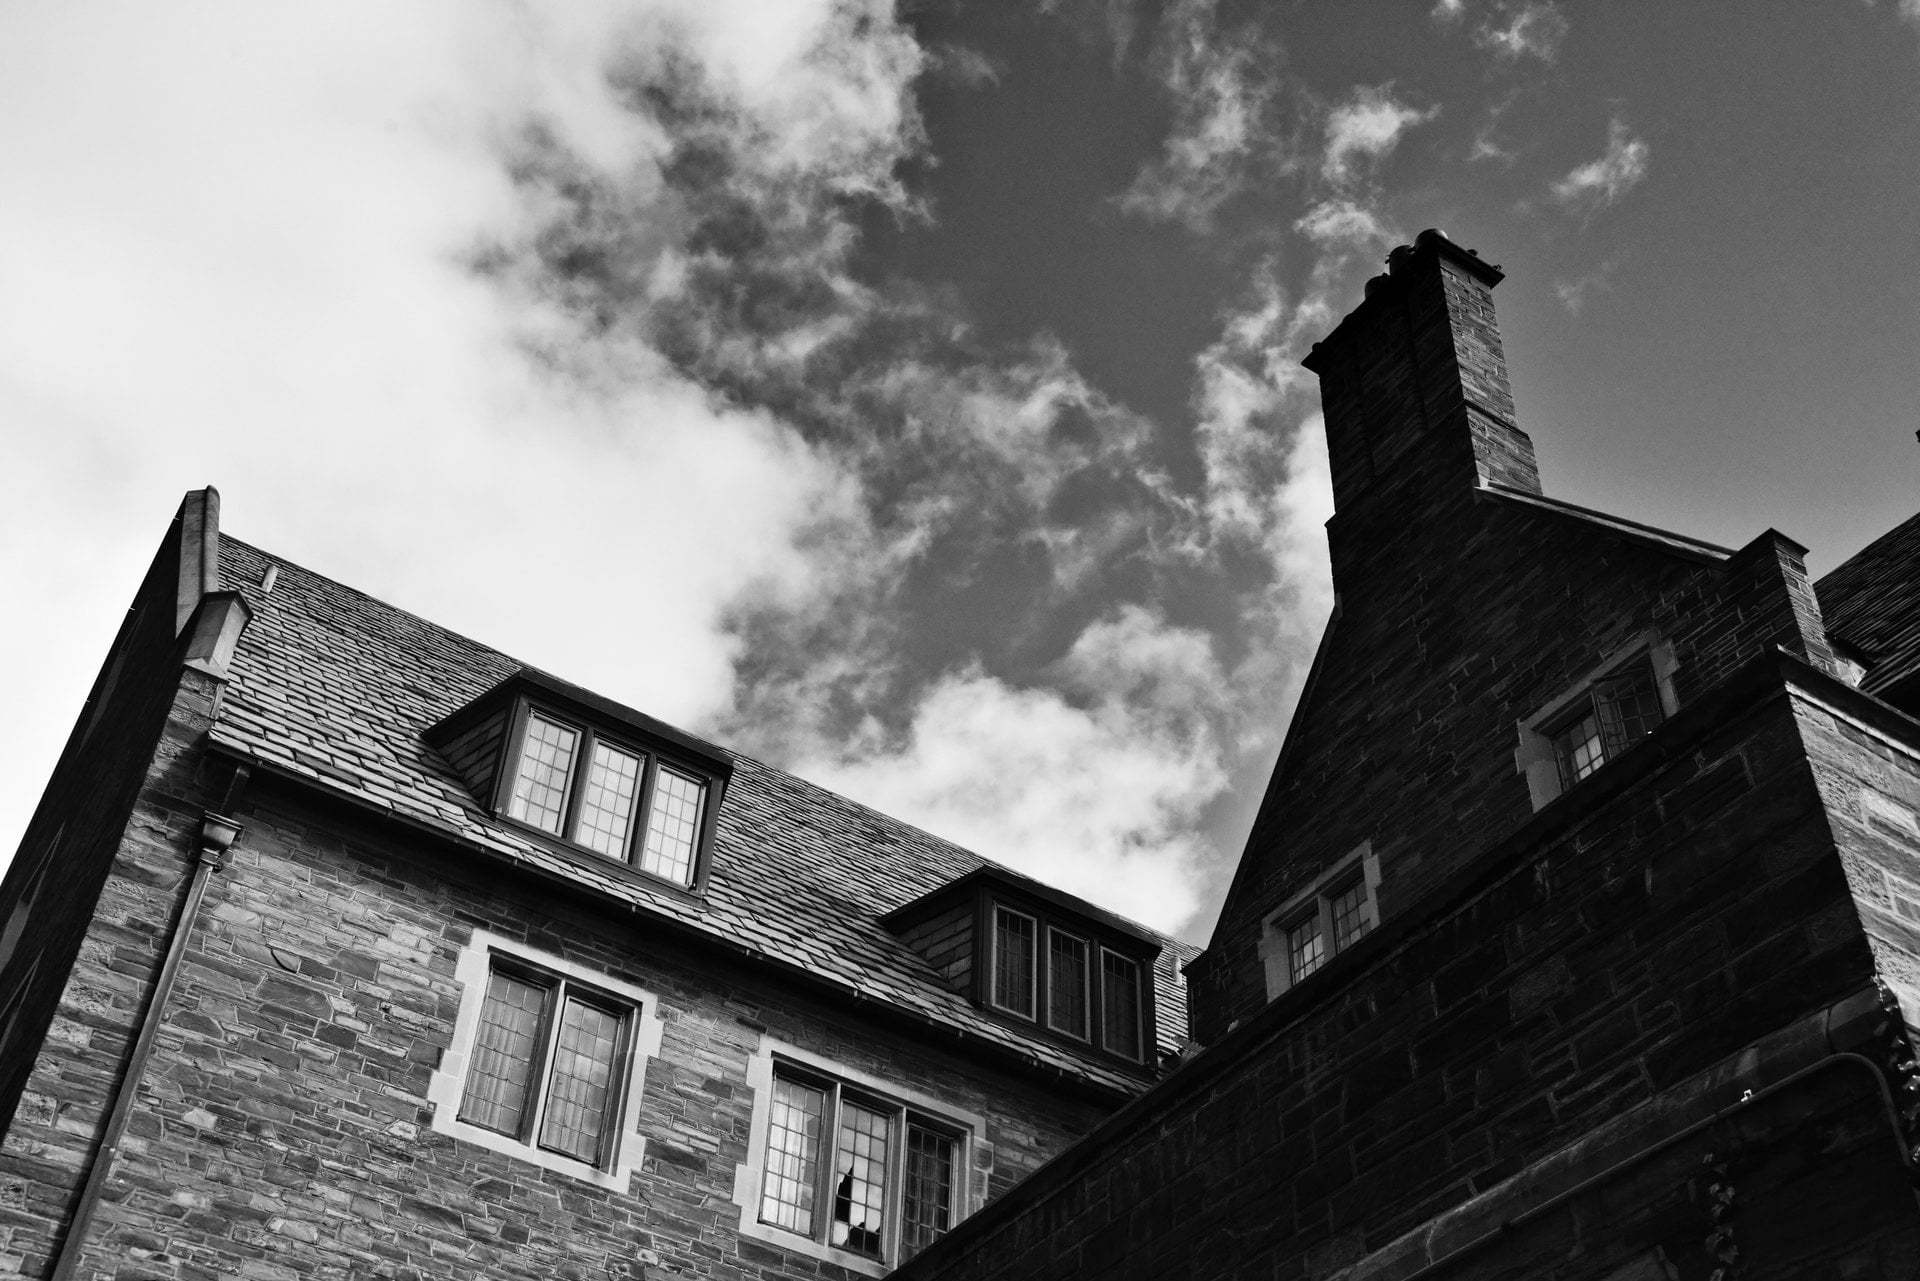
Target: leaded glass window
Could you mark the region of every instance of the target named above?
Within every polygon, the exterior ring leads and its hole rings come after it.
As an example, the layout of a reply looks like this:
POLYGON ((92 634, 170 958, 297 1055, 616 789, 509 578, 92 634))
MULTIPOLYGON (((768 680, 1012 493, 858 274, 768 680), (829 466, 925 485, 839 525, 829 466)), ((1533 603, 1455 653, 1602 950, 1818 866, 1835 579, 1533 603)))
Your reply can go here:
POLYGON ((496 965, 489 973, 487 993, 480 1010, 459 1112, 460 1120, 593 1165, 603 1165, 618 1117, 620 1088, 624 1081, 630 1008, 558 978, 496 965))
POLYGON ((711 787, 707 777, 665 761, 654 753, 615 744, 584 724, 571 725, 538 709, 528 709, 507 797, 507 816, 682 886, 695 883, 711 787))
POLYGON ((1137 962, 1102 948, 1102 1033, 1105 1049, 1137 1062, 1141 1057, 1143 1033, 1141 1012, 1141 967, 1137 962))
POLYGON ((1618 671, 1595 682, 1549 736, 1552 742, 1562 790, 1569 788, 1638 742, 1664 720, 1665 712, 1650 660, 1643 655, 1618 671))
POLYGON ((1086 941, 1056 929, 1048 929, 1048 1025, 1054 1029, 1082 1039, 1088 1037, 1089 995, 1090 982, 1088 945, 1086 941))
POLYGON ((893 1263, 911 1257, 949 1230, 958 1217, 959 1168, 964 1132, 815 1070, 779 1064, 775 1069, 767 1122, 759 1221, 864 1257, 893 1263))
POLYGON ((998 906, 995 910, 993 962, 993 1002, 1001 1008, 1026 1018, 1035 1017, 1035 973, 1037 924, 1035 918, 998 906))
POLYGON ((1324 936, 1316 902, 1316 909, 1287 928, 1286 935, 1289 973, 1292 982, 1297 983, 1317 970, 1325 960, 1324 936))

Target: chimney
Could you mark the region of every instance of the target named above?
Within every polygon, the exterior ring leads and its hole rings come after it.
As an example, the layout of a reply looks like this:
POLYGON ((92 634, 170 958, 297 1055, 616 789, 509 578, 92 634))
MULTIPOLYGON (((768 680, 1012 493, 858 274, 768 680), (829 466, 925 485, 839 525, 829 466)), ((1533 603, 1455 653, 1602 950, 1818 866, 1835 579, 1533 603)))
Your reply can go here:
POLYGON ((1476 485, 1495 483, 1535 493, 1541 489, 1532 443, 1515 422, 1511 391, 1491 296, 1503 273, 1431 228, 1389 254, 1387 273, 1368 281, 1363 301, 1302 362, 1320 377, 1337 520, 1344 524, 1379 511, 1403 520, 1427 500, 1469 492, 1476 485))

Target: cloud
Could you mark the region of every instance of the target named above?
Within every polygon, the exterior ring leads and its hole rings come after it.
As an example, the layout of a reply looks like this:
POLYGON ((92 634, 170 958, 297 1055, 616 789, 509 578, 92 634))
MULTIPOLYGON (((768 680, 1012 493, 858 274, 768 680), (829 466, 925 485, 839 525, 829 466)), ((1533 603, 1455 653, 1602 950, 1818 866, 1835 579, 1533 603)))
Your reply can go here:
POLYGON ((1465 0, 1437 0, 1429 15, 1436 22, 1449 23, 1459 20, 1464 16, 1466 9, 1465 0))
POLYGON ((1556 59, 1561 45, 1570 31, 1570 22, 1558 6, 1548 0, 1533 0, 1503 13, 1504 23, 1494 22, 1483 25, 1475 32, 1475 42, 1503 59, 1514 61, 1530 57, 1550 64, 1556 59))
POLYGON ((1203 809, 1217 797, 1226 780, 1220 750, 1200 719, 1180 707, 1164 707, 1162 715, 1136 715, 1130 696, 1168 677, 1168 662, 1204 657, 1205 641, 1190 633, 1166 633, 1145 618, 1124 615, 1085 634, 1065 662, 1093 696, 1081 704, 1052 689, 1016 686, 970 666, 926 689, 904 733, 890 748, 851 759, 800 762, 799 772, 826 785, 915 820, 963 844, 1163 930, 1179 927, 1197 906, 1196 871, 1204 848, 1194 835, 1203 809))
POLYGON ((1323 178, 1339 186, 1352 180, 1359 160, 1378 161, 1391 153, 1407 130, 1436 116, 1438 107, 1420 110, 1394 100, 1385 86, 1356 88, 1352 96, 1330 112, 1326 123, 1324 155, 1321 168, 1323 178))
MULTIPOLYGON (((100 25, 51 7, 0 44, 0 161, 20 180, 0 219, 0 409, 31 445, 26 467, 49 481, 0 514, 0 538, 20 547, 54 527, 90 566, 114 549, 150 547, 181 490, 220 483, 230 530, 621 700, 787 765, 1112 904, 1176 925, 1217 852, 1198 835, 1229 782, 1257 788, 1247 745, 1271 730, 1267 691, 1289 688, 1320 591, 1308 379, 1294 366, 1307 328, 1331 323, 1335 285, 1386 233, 1378 215, 1352 195, 1325 199, 1298 222, 1316 267, 1297 296, 1264 279, 1194 366, 1194 423, 1157 424, 1103 392, 1046 333, 988 344, 946 293, 858 270, 863 225, 927 216, 903 177, 929 158, 913 86, 966 61, 927 54, 879 0, 526 6, 450 0, 374 21, 234 5, 100 25), (488 567, 481 589, 451 559, 488 567)), ((1224 175, 1207 198, 1165 214, 1202 222, 1247 179, 1283 167, 1267 51, 1249 62, 1209 27, 1168 72, 1191 92, 1189 175, 1224 175)), ((55 574, 28 556, 11 591, 107 635, 138 573, 55 574)), ((45 687, 44 720, 70 717, 91 675, 83 656, 45 687)), ((50 760, 2 762, 9 776, 44 778, 50 760)), ((1392 140, 1356 143, 1348 159, 1384 154, 1392 140)))
POLYGON ((1591 296, 1598 293, 1611 292, 1614 264, 1608 261, 1592 271, 1575 277, 1555 279, 1553 286, 1556 295, 1568 312, 1576 316, 1580 314, 1591 296))
POLYGON ((1153 221, 1178 223, 1197 233, 1209 230, 1220 208, 1242 193, 1275 158, 1275 109, 1280 89, 1278 48, 1257 28, 1248 25, 1229 32, 1218 29, 1214 0, 1186 0, 1168 11, 1158 51, 1159 77, 1174 106, 1175 118, 1160 155, 1143 165, 1117 203, 1123 211, 1153 221))
POLYGON ((1550 187, 1553 199, 1565 209, 1589 213, 1611 206, 1641 182, 1647 174, 1650 149, 1645 141, 1633 136, 1622 122, 1617 119, 1610 123, 1608 144, 1603 156, 1576 167, 1550 187))

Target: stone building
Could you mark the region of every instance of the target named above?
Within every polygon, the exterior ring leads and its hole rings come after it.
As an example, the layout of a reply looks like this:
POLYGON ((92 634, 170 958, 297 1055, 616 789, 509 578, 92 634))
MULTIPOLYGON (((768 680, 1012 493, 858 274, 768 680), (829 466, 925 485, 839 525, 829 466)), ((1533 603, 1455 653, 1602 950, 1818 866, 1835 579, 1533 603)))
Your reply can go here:
POLYGON ((1148 1086, 1187 1037, 1179 966, 1194 950, 809 784, 677 730, 223 535, 213 490, 188 495, 111 650, 0 896, 0 1274, 39 1277, 878 1277, 1030 1173, 1148 1086))
POLYGON ((1403 249, 1307 363, 1321 377, 1337 507, 1329 528, 1338 601, 1209 948, 1192 951, 871 811, 539 672, 220 534, 212 491, 189 495, 127 617, 0 895, 0 1273, 63 1277, 388 1276, 1071 1278, 1714 1278, 1913 1276, 1920 1268, 1913 1148, 1920 1097, 1907 1031, 1920 999, 1920 516, 1811 585, 1798 546, 1773 530, 1730 550, 1547 498, 1514 413, 1491 298, 1501 273, 1432 231, 1403 249))

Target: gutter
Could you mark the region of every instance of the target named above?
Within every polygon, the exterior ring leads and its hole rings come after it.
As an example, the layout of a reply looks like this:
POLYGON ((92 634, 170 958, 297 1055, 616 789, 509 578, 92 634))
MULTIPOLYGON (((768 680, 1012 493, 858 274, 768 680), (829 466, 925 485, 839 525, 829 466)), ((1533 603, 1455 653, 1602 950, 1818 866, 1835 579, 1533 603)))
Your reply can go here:
MULTIPOLYGON (((114 1090, 113 1101, 88 1174, 49 1273, 50 1281, 71 1281, 85 1248, 87 1234, 114 1166, 145 1068, 152 1052, 163 1013, 176 982, 185 948, 197 919, 212 874, 222 869, 232 844, 243 829, 237 821, 209 809, 202 819, 191 884, 171 927, 166 955, 141 1015, 138 1032, 128 1062, 114 1090)), ((227 794, 229 807, 246 780, 242 771, 227 794)))

